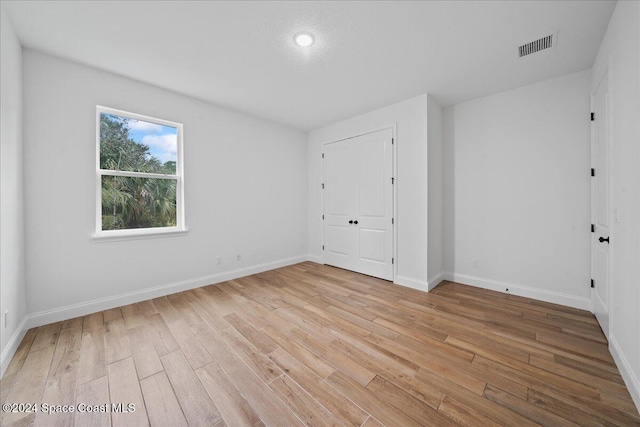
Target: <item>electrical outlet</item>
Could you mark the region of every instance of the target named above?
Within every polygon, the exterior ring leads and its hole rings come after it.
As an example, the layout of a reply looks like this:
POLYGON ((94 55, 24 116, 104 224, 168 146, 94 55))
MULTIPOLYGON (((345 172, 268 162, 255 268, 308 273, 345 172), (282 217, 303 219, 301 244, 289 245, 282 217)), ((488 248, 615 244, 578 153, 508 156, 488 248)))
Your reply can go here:
POLYGON ((481 267, 480 266, 479 260, 477 259, 473 259, 472 262, 472 267, 477 268, 481 267))
POLYGON ((241 254, 237 254, 236 261, 239 261, 237 262, 241 261, 241 254))
POLYGON ((216 258, 216 264, 218 265, 222 264, 221 258, 222 257, 218 256, 216 258))

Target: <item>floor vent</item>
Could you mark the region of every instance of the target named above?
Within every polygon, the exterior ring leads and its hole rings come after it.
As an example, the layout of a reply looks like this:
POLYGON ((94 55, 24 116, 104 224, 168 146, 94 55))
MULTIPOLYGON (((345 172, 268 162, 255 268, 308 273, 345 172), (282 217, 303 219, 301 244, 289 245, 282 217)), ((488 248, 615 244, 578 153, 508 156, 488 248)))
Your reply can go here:
POLYGON ((553 45, 554 34, 549 35, 536 40, 522 45, 518 47, 519 57, 523 57, 540 51, 546 49, 551 48, 553 45))

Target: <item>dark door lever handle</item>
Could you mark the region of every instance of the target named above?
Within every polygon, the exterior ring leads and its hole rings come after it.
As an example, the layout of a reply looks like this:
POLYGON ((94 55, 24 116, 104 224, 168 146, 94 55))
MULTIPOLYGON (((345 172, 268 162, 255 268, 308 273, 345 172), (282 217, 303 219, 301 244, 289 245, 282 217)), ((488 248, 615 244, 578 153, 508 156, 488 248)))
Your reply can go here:
POLYGON ((605 242, 609 243, 609 237, 605 238, 601 237, 599 238, 599 242, 602 242, 600 243, 607 241, 605 242))
POLYGON ((358 223, 358 221, 356 220, 352 222, 357 225, 358 223))
POLYGON ((349 220, 349 224, 353 224, 353 220, 349 220))

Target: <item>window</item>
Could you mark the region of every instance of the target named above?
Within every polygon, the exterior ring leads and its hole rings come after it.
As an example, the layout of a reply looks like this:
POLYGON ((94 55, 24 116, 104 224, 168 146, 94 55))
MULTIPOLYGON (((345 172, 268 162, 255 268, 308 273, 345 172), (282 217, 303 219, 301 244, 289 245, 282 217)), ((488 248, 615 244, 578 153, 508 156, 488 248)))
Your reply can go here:
POLYGON ((96 237, 115 237, 140 236, 185 231, 184 220, 182 143, 182 124, 98 106, 97 111, 97 125, 96 186, 97 190, 96 209, 96 237))

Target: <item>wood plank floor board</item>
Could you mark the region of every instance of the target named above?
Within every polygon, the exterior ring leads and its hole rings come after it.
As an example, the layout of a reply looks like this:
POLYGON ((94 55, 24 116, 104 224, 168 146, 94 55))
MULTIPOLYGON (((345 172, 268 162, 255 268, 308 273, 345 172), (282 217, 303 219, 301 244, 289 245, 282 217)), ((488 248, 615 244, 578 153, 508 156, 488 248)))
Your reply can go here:
POLYGON ((37 329, 37 332, 29 350, 30 352, 40 350, 51 346, 55 346, 61 329, 62 323, 60 322, 42 326, 37 329))
MULTIPOLYGON (((33 350, 29 352, 20 371, 16 374, 17 376, 10 392, 7 398, 7 402, 14 403, 35 403, 42 402, 42 397, 44 393, 51 362, 54 354, 55 345, 48 345, 50 346, 37 350, 33 350)), ((31 414, 24 412, 10 412, 8 413, 3 413, 3 423, 12 423, 31 414)))
POLYGON ((298 417, 302 421, 307 425, 312 426, 323 426, 327 427, 334 426, 345 426, 341 422, 337 421, 328 410, 321 405, 300 386, 296 382, 286 375, 282 375, 269 383, 269 386, 280 398, 298 417))
POLYGON ((81 342, 80 355, 77 380, 78 384, 82 384, 107 375, 106 362, 106 358, 104 342, 104 329, 101 327, 87 330, 83 327, 81 342))
POLYGON ((176 321, 181 319, 180 314, 169 301, 167 297, 160 297, 152 300, 154 305, 164 320, 166 324, 170 324, 176 321))
POLYGON ((416 379, 435 388, 440 391, 446 396, 450 396, 462 404, 467 406, 500 424, 508 426, 538 426, 538 424, 533 422, 527 418, 487 399, 465 388, 438 376, 427 370, 420 369, 416 375, 416 379))
POLYGON ((120 319, 105 322, 105 332, 104 337, 105 341, 106 363, 109 364, 126 358, 131 356, 131 348, 125 327, 124 321, 120 319))
MULTIPOLYGON (((7 399, 10 391, 14 385, 17 375, 17 374, 4 374, 0 380, 0 402, 4 403, 8 401, 7 399)), ((4 415, 4 413, 0 413, 0 420, 4 415)))
POLYGON ((131 344, 131 351, 136 369, 138 379, 141 380, 157 373, 163 370, 163 366, 154 346, 152 340, 149 336, 150 332, 143 324, 126 330, 126 336, 131 344))
POLYGON ((522 385, 535 388, 542 389, 552 388, 569 396, 587 396, 594 400, 599 400, 599 393, 594 387, 560 376, 551 373, 545 370, 526 364, 516 365, 516 361, 508 365, 492 361, 481 356, 477 356, 472 362, 480 368, 484 369, 498 375, 502 376, 522 385))
POLYGON ((68 319, 63 321, 62 324, 61 329, 72 328, 70 327, 82 328, 84 319, 82 318, 84 317, 75 317, 77 318, 68 319))
POLYGON ((190 326, 192 326, 204 322, 203 319, 189 303, 184 293, 175 293, 177 294, 168 295, 167 297, 170 303, 179 313, 182 319, 190 326))
POLYGON ((148 300, 137 303, 139 310, 142 315, 146 317, 157 314, 159 314, 159 313, 152 300, 148 300))
POLYGON ((365 386, 372 380, 375 375, 366 368, 340 353, 333 351, 327 346, 317 340, 311 335, 299 330, 293 330, 291 333, 292 337, 299 343, 323 359, 336 368, 347 374, 356 381, 365 386))
POLYGON ((359 408, 345 396, 330 386, 303 364, 282 349, 278 349, 270 354, 270 358, 289 376, 299 384, 320 403, 345 425, 350 425, 356 427, 361 425, 369 415, 359 408))
POLYGON ((414 419, 418 423, 427 425, 448 426, 453 426, 457 425, 454 421, 440 413, 428 405, 412 396, 391 382, 377 375, 366 387, 375 393, 377 397, 381 398, 386 402, 394 406, 403 413, 414 419))
POLYGON ((216 312, 215 307, 212 303, 215 303, 215 299, 201 288, 199 288, 188 294, 187 299, 196 312, 200 315, 207 324, 219 331, 221 331, 229 327, 229 324, 216 312))
POLYGON ((432 372, 471 391, 480 395, 485 390, 486 382, 477 378, 479 375, 472 375, 468 372, 473 368, 468 366, 470 361, 453 360, 453 358, 447 359, 446 355, 439 355, 431 353, 422 354, 413 348, 405 346, 397 341, 392 341, 384 339, 380 337, 371 337, 371 341, 399 357, 415 362, 422 369, 427 369, 432 372))
POLYGON ((479 412, 445 395, 438 409, 439 412, 460 425, 491 427, 497 427, 501 425, 483 415, 479 412))
POLYGON ((560 376, 565 377, 570 379, 595 388, 600 392, 604 391, 611 394, 623 397, 627 397, 629 393, 627 389, 624 385, 618 383, 603 379, 595 375, 589 374, 554 362, 549 360, 533 356, 532 356, 529 363, 533 366, 540 368, 560 376))
POLYGON ((537 406, 532 404, 525 399, 520 399, 503 391, 488 385, 483 396, 492 401, 510 409, 543 426, 550 427, 577 427, 578 425, 568 419, 563 418, 554 414, 541 409, 537 406))
POLYGON ((196 369, 214 360, 209 353, 197 338, 192 329, 185 320, 178 320, 168 325, 169 329, 176 340, 193 369, 196 369))
POLYGON ((241 358, 233 351, 222 337, 220 332, 211 327, 207 324, 202 324, 194 326, 193 330, 200 341, 212 356, 215 362, 222 368, 225 373, 230 374, 236 370, 239 365, 245 365, 241 358))
POLYGON ((135 327, 140 326, 144 323, 144 317, 140 310, 138 304, 132 304, 121 307, 123 319, 124 319, 124 325, 126 329, 130 329, 135 327))
POLYGON ((167 326, 163 317, 159 314, 154 314, 149 316, 145 316, 145 325, 146 327, 153 346, 159 357, 175 351, 181 348, 167 326))
POLYGON ((92 314, 84 316, 83 319, 83 333, 95 329, 102 329, 104 322, 104 317, 102 312, 97 312, 92 314))
POLYGON ((296 340, 271 327, 266 327, 261 330, 266 335, 279 344, 283 348, 293 356, 308 366, 315 373, 322 378, 325 378, 335 371, 335 367, 320 357, 296 340))
POLYGON ((384 337, 394 339, 399 336, 400 333, 389 327, 389 322, 385 320, 386 324, 378 321, 385 319, 377 318, 372 321, 367 320, 352 314, 337 307, 330 305, 324 308, 324 311, 333 315, 339 317, 368 331, 384 337))
POLYGON ((103 319, 105 323, 105 324, 116 320, 123 320, 122 311, 120 307, 115 308, 103 311, 103 319))
MULTIPOLYGON (((109 382, 106 375, 79 385, 76 387, 76 402, 80 402, 90 407, 98 407, 109 403, 109 382)), ((74 422, 75 426, 92 427, 107 427, 111 426, 111 417, 109 412, 97 410, 88 411, 84 410, 77 410, 74 414, 74 422)))
POLYGON ((327 382, 332 386, 348 396, 359 406, 387 426, 403 425, 401 426, 420 426, 423 424, 418 422, 379 396, 373 391, 360 385, 341 372, 337 371, 327 378, 327 382))
POLYGON ((82 332, 81 327, 74 327, 62 329, 58 338, 51 365, 49 372, 49 377, 61 375, 68 372, 76 372, 80 356, 82 332))
POLYGON ((306 262, 29 329, 0 381, 1 402, 35 401, 40 403, 105 405, 134 402, 137 410, 132 413, 99 411, 49 414, 7 413, 0 418, 0 426, 107 426, 136 425, 167 426, 325 426, 374 427, 406 425, 520 426, 640 426, 640 416, 608 349, 608 344, 593 315, 585 311, 445 281, 428 293, 337 268, 306 262))
POLYGON ((188 425, 171 385, 165 372, 161 371, 140 381, 142 391, 149 418, 149 422, 152 427, 158 426, 175 427, 185 427, 188 425))
POLYGON ((254 373, 267 383, 282 375, 282 371, 273 362, 250 343, 233 328, 229 328, 221 333, 222 337, 229 346, 245 363, 254 373))
POLYGON ((20 343, 6 370, 4 375, 6 376, 18 373, 22 367, 25 360, 30 350, 34 340, 37 334, 37 328, 30 328, 26 333, 24 337, 20 343))
POLYGON ((161 359, 168 377, 176 395, 187 421, 190 426, 210 426, 222 419, 219 412, 192 368, 187 359, 180 349, 174 352, 164 355, 161 359))
POLYGON ((255 412, 251 406, 234 386, 229 379, 216 362, 212 362, 196 370, 196 373, 211 398, 215 403, 223 419, 230 426, 242 425, 251 426, 265 426, 260 418, 255 412))
POLYGON ((304 424, 274 392, 247 367, 240 362, 234 371, 227 376, 234 386, 266 425, 281 426, 302 426, 304 424))
POLYGON ((640 425, 640 416, 637 412, 633 414, 629 414, 619 407, 609 405, 601 400, 594 400, 587 397, 579 396, 570 396, 555 389, 549 388, 543 390, 539 389, 529 388, 529 401, 535 396, 539 400, 542 395, 548 400, 553 400, 567 407, 573 408, 574 411, 581 411, 603 421, 606 425, 627 426, 636 426, 640 425))
POLYGON ((242 335, 246 339, 258 349, 266 355, 277 348, 277 345, 269 338, 258 331, 244 319, 235 314, 224 315, 224 319, 242 335))
POLYGON ((144 427, 149 425, 149 420, 144 402, 133 359, 131 356, 108 365, 109 396, 110 396, 112 424, 116 426, 144 427))
MULTIPOLYGON (((312 334, 316 340, 322 341, 325 345, 329 343, 335 338, 326 327, 306 318, 305 313, 293 308, 280 308, 273 311, 284 321, 285 325, 287 322, 298 327, 295 329, 300 329, 308 334, 312 334)), ((261 326, 268 326, 268 323, 261 326)))

